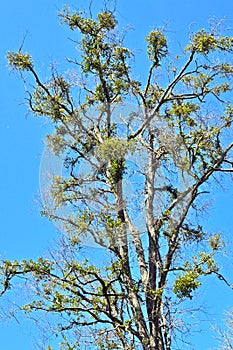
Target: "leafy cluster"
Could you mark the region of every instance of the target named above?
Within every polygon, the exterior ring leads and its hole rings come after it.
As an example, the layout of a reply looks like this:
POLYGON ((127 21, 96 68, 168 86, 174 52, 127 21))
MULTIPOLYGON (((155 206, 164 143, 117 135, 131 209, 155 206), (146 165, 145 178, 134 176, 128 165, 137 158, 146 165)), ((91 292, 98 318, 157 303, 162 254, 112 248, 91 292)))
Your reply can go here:
POLYGON ((87 76, 91 75, 97 77, 99 81, 92 93, 86 95, 86 97, 88 104, 93 104, 98 101, 104 103, 111 103, 115 101, 119 101, 121 95, 127 93, 129 86, 128 76, 129 74, 129 65, 127 61, 131 56, 130 50, 122 45, 117 38, 114 29, 116 29, 117 22, 112 13, 108 11, 98 14, 96 22, 93 18, 85 18, 83 14, 81 13, 70 14, 66 7, 61 15, 64 22, 68 24, 71 29, 80 31, 84 36, 79 44, 80 47, 82 60, 79 64, 82 72, 87 76))
POLYGON ((154 30, 150 32, 151 33, 147 36, 146 40, 148 44, 147 52, 148 52, 149 59, 154 62, 158 65, 159 61, 168 54, 167 42, 166 37, 161 31, 157 30, 154 30))
POLYGON ((175 281, 173 289, 175 294, 180 298, 184 298, 187 297, 191 299, 193 297, 192 293, 202 285, 199 279, 203 276, 209 275, 214 273, 218 275, 219 271, 219 267, 218 267, 214 258, 215 252, 221 249, 224 244, 221 239, 219 234, 212 235, 209 240, 209 244, 212 252, 201 252, 196 256, 192 257, 193 263, 185 262, 183 269, 185 273, 179 276, 175 281))
POLYGON ((199 53, 204 54, 208 54, 208 53, 217 49, 225 51, 230 51, 232 48, 233 43, 233 39, 230 37, 219 37, 219 38, 214 35, 214 33, 208 33, 203 29, 202 29, 194 35, 192 41, 191 45, 187 46, 188 50, 192 49, 199 53))
POLYGON ((33 65, 31 56, 30 55, 26 53, 24 54, 20 52, 9 52, 7 55, 8 63, 9 61, 9 66, 12 66, 14 69, 23 71, 26 70, 30 70, 33 65))

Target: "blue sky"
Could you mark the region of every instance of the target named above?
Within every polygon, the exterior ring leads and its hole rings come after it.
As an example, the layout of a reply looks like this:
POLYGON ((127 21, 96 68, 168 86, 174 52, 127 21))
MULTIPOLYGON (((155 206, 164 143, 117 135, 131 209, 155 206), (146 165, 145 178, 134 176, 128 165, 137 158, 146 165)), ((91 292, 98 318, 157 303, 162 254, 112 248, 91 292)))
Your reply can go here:
MULTIPOLYGON (((34 1, 26 0, 12 0, 1 3, 0 26, 1 37, 0 58, 0 96, 1 100, 0 137, 1 161, 0 184, 1 201, 0 216, 1 223, 0 244, 0 255, 9 259, 35 258, 41 255, 56 237, 57 233, 53 225, 39 216, 39 173, 40 161, 44 146, 44 138, 48 128, 42 120, 35 119, 31 114, 27 115, 27 107, 22 103, 25 96, 22 82, 14 74, 10 74, 5 57, 8 50, 13 51, 19 48, 26 32, 24 47, 34 58, 37 69, 44 77, 49 76, 49 66, 52 61, 56 61, 61 70, 66 56, 72 55, 74 51, 72 42, 67 39, 70 35, 66 27, 59 24, 58 11, 62 8, 63 1, 47 0, 34 1)), ((174 42, 184 43, 190 27, 196 29, 207 27, 210 19, 214 17, 218 19, 228 17, 227 25, 233 28, 233 0, 218 1, 208 0, 159 0, 155 1, 151 0, 118 0, 118 11, 120 22, 131 25, 135 29, 128 33, 127 41, 139 57, 138 72, 143 76, 143 58, 142 50, 145 45, 144 38, 150 30, 158 26, 166 26, 167 33, 170 37, 171 46, 174 42)), ((30 350, 35 348, 34 344, 36 333, 30 322, 26 322, 20 319, 20 324, 13 320, 0 323, 0 347, 9 350, 30 350)), ((233 201, 233 191, 230 185, 223 194, 215 193, 215 200, 209 221, 214 230, 225 231, 231 244, 231 220, 233 201)), ((219 318, 223 308, 233 308, 233 293, 225 287, 221 287, 221 296, 215 294, 215 290, 220 286, 219 282, 214 282, 205 288, 205 295, 210 295, 209 291, 213 289, 213 293, 206 305, 212 308, 213 318, 219 318)), ((210 336, 204 334, 196 338, 196 350, 207 349, 214 344, 210 336)), ((74 1, 66 1, 66 4, 84 8, 85 1, 74 1)), ((226 273, 231 277, 232 263, 225 266, 226 273)))

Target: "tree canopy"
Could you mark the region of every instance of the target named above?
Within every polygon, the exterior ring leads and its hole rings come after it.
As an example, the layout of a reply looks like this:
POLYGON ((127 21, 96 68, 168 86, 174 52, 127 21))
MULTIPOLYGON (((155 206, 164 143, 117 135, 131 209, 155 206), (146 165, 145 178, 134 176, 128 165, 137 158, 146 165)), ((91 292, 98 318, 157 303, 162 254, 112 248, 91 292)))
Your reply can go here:
POLYGON ((62 21, 74 33, 78 32, 80 40, 74 40, 77 50, 77 57, 68 59, 72 70, 61 75, 53 66, 50 79, 42 81, 30 54, 22 51, 7 53, 9 65, 25 79, 30 81, 27 90, 27 100, 30 109, 35 116, 49 118, 54 127, 54 132, 47 136, 47 143, 57 157, 65 154, 64 174, 54 177, 48 200, 44 199, 42 214, 62 227, 62 244, 60 250, 38 260, 14 261, 1 261, 1 278, 2 294, 7 293, 17 277, 24 277, 32 283, 35 294, 33 299, 22 307, 26 312, 43 312, 55 315, 56 330, 62 337, 61 349, 83 349, 87 346, 92 349, 122 349, 165 350, 176 349, 179 339, 189 328, 183 305, 195 306, 197 302, 197 291, 209 275, 214 275, 230 287, 230 283, 225 278, 218 263, 218 256, 226 246, 219 232, 205 232, 200 221, 199 214, 219 181, 231 175, 233 162, 232 153, 233 145, 231 128, 233 123, 232 86, 233 67, 231 63, 233 37, 223 35, 214 27, 208 31, 203 29, 192 34, 187 45, 177 55, 170 52, 166 33, 159 29, 152 30, 146 38, 148 61, 141 81, 134 69, 134 52, 124 45, 125 33, 120 33, 115 13, 106 9, 96 16, 64 7, 60 15, 62 21), (83 258, 80 253, 88 239, 94 243, 99 262, 93 262, 91 255, 83 258), (68 215, 58 210, 64 207, 68 209, 68 215))

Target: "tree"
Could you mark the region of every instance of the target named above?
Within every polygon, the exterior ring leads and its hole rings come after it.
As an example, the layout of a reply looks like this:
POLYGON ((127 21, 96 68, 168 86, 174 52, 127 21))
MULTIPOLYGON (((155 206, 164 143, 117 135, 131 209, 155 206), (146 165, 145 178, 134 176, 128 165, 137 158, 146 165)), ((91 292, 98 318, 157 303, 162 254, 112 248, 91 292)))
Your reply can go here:
POLYGON ((82 348, 86 345, 96 349, 123 349, 164 350, 174 349, 178 334, 184 330, 181 321, 187 322, 178 315, 183 301, 195 303, 196 291, 209 275, 214 275, 230 286, 222 274, 216 258, 225 245, 219 233, 207 233, 200 224, 198 214, 216 183, 233 171, 231 126, 233 121, 233 107, 230 102, 233 67, 228 59, 232 53, 233 38, 219 34, 215 27, 208 31, 203 30, 193 33, 181 56, 170 57, 166 36, 162 30, 152 30, 146 38, 148 59, 148 73, 142 82, 134 78, 132 51, 124 45, 124 35, 119 34, 115 13, 107 9, 95 16, 80 12, 71 12, 66 6, 60 14, 62 20, 73 31, 78 31, 83 38, 76 42, 79 50, 78 58, 68 60, 76 70, 76 75, 60 74, 53 68, 50 80, 43 81, 37 72, 31 56, 21 51, 8 53, 9 66, 20 72, 24 79, 31 75, 35 83, 27 90, 29 107, 35 116, 49 117, 56 130, 46 138, 55 155, 66 154, 64 175, 54 177, 51 192, 53 202, 45 201, 42 213, 51 220, 61 222, 63 226, 63 246, 58 253, 33 261, 2 261, 2 295, 9 290, 15 278, 22 276, 32 281, 35 287, 35 298, 22 308, 28 312, 39 311, 60 316, 57 330, 63 337, 63 348, 72 349, 82 348), (93 264, 91 259, 80 259, 84 239, 90 239, 105 250, 105 260, 93 264), (70 215, 62 216, 58 209, 64 207, 68 208, 70 215))
POLYGON ((217 338, 219 343, 219 349, 222 349, 229 350, 233 349, 233 328, 232 309, 231 311, 227 313, 225 323, 225 328, 224 330, 220 328, 216 329, 217 338))

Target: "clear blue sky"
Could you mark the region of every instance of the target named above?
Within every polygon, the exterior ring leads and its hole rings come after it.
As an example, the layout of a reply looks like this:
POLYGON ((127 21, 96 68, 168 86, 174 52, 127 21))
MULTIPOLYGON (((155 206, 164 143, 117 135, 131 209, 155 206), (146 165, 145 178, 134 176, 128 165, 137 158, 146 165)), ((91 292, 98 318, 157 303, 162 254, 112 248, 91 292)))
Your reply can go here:
MULTIPOLYGON (((62 0, 42 0, 38 1, 26 0, 2 1, 1 7, 0 22, 1 43, 0 52, 0 96, 1 100, 0 137, 1 160, 0 185, 1 200, 0 217, 1 222, 0 245, 0 253, 2 257, 12 259, 35 258, 41 255, 56 236, 56 231, 52 225, 39 215, 39 206, 37 202, 39 194, 39 169, 41 156, 44 146, 43 142, 47 128, 41 120, 36 119, 31 115, 27 115, 27 107, 22 103, 25 96, 22 82, 13 74, 9 74, 5 57, 8 50, 16 50, 20 47, 23 37, 27 31, 24 47, 34 58, 37 68, 44 77, 49 75, 49 64, 54 60, 62 67, 65 57, 74 52, 71 41, 67 40, 69 33, 66 27, 61 27, 57 15, 63 4, 62 0)), ((129 33, 127 40, 141 60, 141 50, 144 46, 144 38, 153 27, 167 25, 167 33, 171 36, 170 43, 177 41, 181 43, 185 42, 185 36, 189 31, 190 24, 196 29, 207 27, 210 19, 215 16, 218 20, 227 16, 229 26, 233 28, 233 0, 227 0, 194 0, 118 0, 119 17, 122 23, 132 25, 135 29, 129 33)), ((35 349, 34 343, 36 335, 35 330, 29 323, 21 319, 19 324, 15 321, 0 323, 0 348, 7 350, 30 350, 35 349)), ((231 220, 233 201, 233 191, 230 185, 223 195, 216 193, 210 220, 212 227, 216 230, 225 231, 230 243, 232 233, 231 220)), ((233 307, 233 293, 225 287, 221 288, 221 294, 216 295, 215 291, 219 286, 219 282, 212 282, 204 290, 209 299, 209 304, 203 296, 203 303, 211 309, 214 318, 219 319, 223 307, 227 309, 233 307)), ((196 350, 207 349, 215 344, 210 336, 204 333, 196 338, 196 350)), ((72 0, 65 3, 77 7, 89 1, 78 1, 72 0)), ((225 267, 226 272, 231 278, 232 263, 225 267)), ((143 66, 137 64, 141 75, 143 75, 143 66)), ((102 1, 95 0, 98 4, 102 1)))

